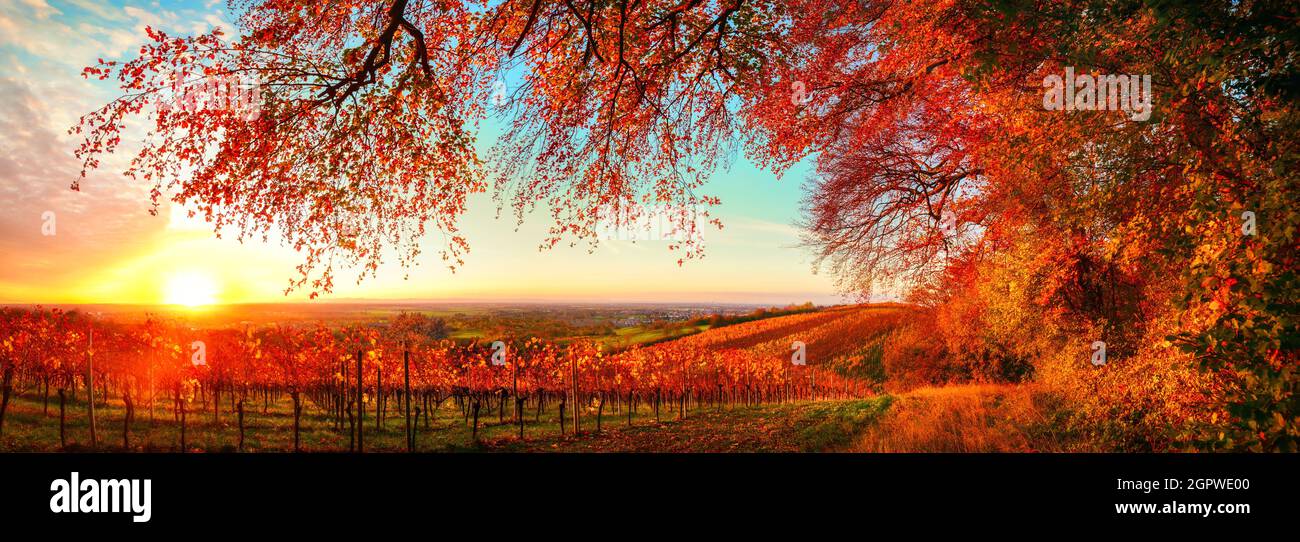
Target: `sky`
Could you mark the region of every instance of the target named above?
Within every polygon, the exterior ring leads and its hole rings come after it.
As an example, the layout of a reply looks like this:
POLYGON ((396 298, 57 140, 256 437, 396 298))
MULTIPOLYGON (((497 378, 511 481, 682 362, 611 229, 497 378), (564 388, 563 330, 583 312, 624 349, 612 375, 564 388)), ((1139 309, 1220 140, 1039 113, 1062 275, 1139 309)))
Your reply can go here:
MULTIPOLYGON (((308 292, 283 293, 301 257, 276 239, 240 243, 228 235, 218 240, 209 226, 170 206, 151 217, 147 186, 120 175, 133 153, 128 141, 82 184, 80 193, 69 189, 81 168, 72 152, 79 140, 67 131, 79 118, 115 97, 113 86, 81 78, 80 71, 100 59, 120 60, 143 44, 146 24, 175 35, 205 32, 217 25, 233 33, 233 19, 224 1, 186 1, 0 0, 0 151, 0 303, 177 303, 190 304, 301 301, 308 292)), ((680 254, 668 250, 666 242, 602 241, 593 254, 584 243, 539 251, 551 218, 541 209, 517 228, 508 210, 499 220, 490 194, 475 194, 460 226, 472 246, 463 266, 452 274, 438 258, 441 239, 428 238, 422 262, 407 270, 392 262, 358 283, 356 270, 337 273, 335 291, 321 300, 388 299, 471 301, 727 302, 772 304, 844 302, 829 275, 813 273, 809 251, 798 247, 800 186, 811 170, 805 162, 778 178, 738 156, 730 167, 716 172, 703 192, 721 197, 722 204, 710 210, 726 227, 705 229, 705 258, 678 265, 680 254)), ((483 156, 499 130, 490 123, 479 136, 483 156)))

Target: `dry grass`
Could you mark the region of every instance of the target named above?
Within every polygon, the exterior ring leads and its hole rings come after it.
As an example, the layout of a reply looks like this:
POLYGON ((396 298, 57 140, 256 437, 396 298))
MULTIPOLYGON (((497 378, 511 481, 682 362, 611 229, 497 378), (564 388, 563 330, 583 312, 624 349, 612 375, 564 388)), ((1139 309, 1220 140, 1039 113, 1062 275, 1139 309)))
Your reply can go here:
POLYGON ((1034 385, 962 385, 919 389, 899 396, 878 424, 866 431, 853 447, 853 451, 868 452, 1001 452, 1056 451, 1059 447, 1049 444, 1045 450, 1040 439, 1034 438, 1034 428, 1051 423, 1046 419, 1048 409, 1034 385))

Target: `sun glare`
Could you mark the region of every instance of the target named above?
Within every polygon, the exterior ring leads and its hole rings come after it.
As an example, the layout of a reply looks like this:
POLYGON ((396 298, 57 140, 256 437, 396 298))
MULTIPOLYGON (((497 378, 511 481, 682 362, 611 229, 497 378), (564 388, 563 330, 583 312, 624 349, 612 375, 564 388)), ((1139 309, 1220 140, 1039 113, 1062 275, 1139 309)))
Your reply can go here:
POLYGON ((215 281, 209 275, 193 272, 189 272, 173 275, 167 282, 164 293, 164 304, 179 305, 189 307, 196 307, 210 305, 216 303, 217 289, 215 281))

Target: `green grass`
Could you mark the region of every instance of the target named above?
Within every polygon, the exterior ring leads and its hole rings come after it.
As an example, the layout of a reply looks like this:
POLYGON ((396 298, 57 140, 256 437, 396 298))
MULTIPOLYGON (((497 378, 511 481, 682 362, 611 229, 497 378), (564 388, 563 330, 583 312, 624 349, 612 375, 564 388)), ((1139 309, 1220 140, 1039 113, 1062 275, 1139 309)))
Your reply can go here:
MULTIPOLYGON (((699 406, 688 411, 686 419, 677 421, 676 412, 664 404, 657 422, 651 405, 642 403, 628 426, 626 411, 615 413, 607 403, 600 433, 596 432, 595 408, 583 412, 581 437, 571 434, 571 413, 562 437, 556 403, 551 401, 537 422, 534 403, 525 406, 524 440, 517 439, 517 426, 511 422, 508 404, 504 423, 498 423, 497 410, 481 410, 478 442, 455 403, 446 400, 426 427, 422 417, 418 425, 417 450, 425 452, 472 451, 534 452, 539 451, 586 452, 781 452, 838 450, 872 423, 889 405, 890 397, 863 400, 805 402, 751 406, 699 406)), ((52 398, 48 415, 43 413, 40 396, 12 397, 0 441, 0 451, 60 451, 57 396, 52 398)), ((263 414, 261 401, 246 402, 245 452, 284 452, 293 451, 293 420, 288 396, 269 404, 263 414)), ((228 403, 223 405, 220 421, 214 421, 210 405, 206 412, 187 412, 186 441, 188 451, 234 452, 238 437, 237 417, 228 411, 228 403)), ((138 405, 131 430, 129 451, 180 451, 180 424, 174 421, 171 410, 160 405, 152 417, 145 405, 138 405)), ((310 404, 304 408, 300 435, 302 449, 307 452, 346 452, 350 444, 346 420, 341 431, 335 431, 333 419, 310 404)), ((376 429, 373 407, 365 413, 365 451, 405 452, 404 420, 393 401, 384 427, 376 429)), ((96 408, 98 451, 124 451, 122 434, 124 407, 116 398, 96 408)), ((68 402, 66 432, 69 451, 88 451, 90 440, 85 401, 68 402)))
POLYGON ((669 328, 657 328, 642 326, 629 326, 616 329, 614 334, 588 337, 610 347, 620 348, 635 345, 646 345, 682 337, 702 332, 711 328, 707 325, 684 326, 669 328))
POLYGON ((798 440, 803 446, 805 451, 819 451, 840 449, 852 443, 854 437, 872 425, 888 410, 893 398, 886 395, 871 400, 816 403, 804 412, 803 427, 798 434, 798 440))
POLYGON ((663 411, 663 422, 635 423, 630 427, 616 417, 600 434, 538 442, 500 441, 497 447, 509 451, 616 452, 820 452, 841 450, 872 424, 889 406, 891 398, 883 396, 862 400, 803 402, 746 406, 703 407, 688 413, 685 420, 674 419, 675 413, 663 411))

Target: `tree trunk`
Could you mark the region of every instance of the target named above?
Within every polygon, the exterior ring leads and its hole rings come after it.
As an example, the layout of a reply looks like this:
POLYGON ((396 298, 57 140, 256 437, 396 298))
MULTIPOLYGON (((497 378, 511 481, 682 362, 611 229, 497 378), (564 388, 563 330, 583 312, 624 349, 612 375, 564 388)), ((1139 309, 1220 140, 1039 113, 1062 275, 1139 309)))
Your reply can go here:
POLYGON ((565 410, 567 398, 567 392, 560 398, 559 409, 559 419, 561 431, 561 435, 565 435, 565 426, 566 422, 565 417, 565 410))
POLYGON ((424 400, 424 420, 426 429, 429 429, 431 421, 430 418, 432 413, 436 412, 436 407, 432 410, 429 405, 430 397, 425 393, 424 400))
POLYGON ((506 391, 502 388, 499 393, 498 412, 498 423, 503 425, 504 421, 504 405, 506 397, 506 391))
POLYGON ((337 402, 335 406, 335 430, 340 431, 343 423, 344 409, 346 398, 348 394, 347 385, 347 365, 346 360, 341 360, 339 373, 341 377, 339 382, 337 402))
POLYGON ((294 452, 300 452, 300 420, 302 408, 300 398, 300 392, 295 388, 291 393, 291 397, 293 405, 294 417, 294 452))
POLYGON ((3 382, 0 383, 2 398, 0 398, 0 435, 3 435, 4 422, 10 397, 12 390, 13 368, 13 363, 6 364, 3 376, 3 382))
POLYGON ((125 411, 123 429, 123 446, 124 450, 131 450, 129 438, 130 430, 130 425, 132 421, 134 412, 134 408, 129 389, 123 391, 123 396, 125 407, 125 411))
POLYGON ((511 395, 514 400, 515 409, 514 416, 518 425, 518 438, 522 440, 523 436, 523 422, 522 418, 523 412, 523 400, 519 397, 518 388, 518 363, 512 363, 512 386, 511 395))
POLYGON ((576 361, 576 357, 571 359, 571 371, 573 386, 573 432, 574 436, 578 436, 580 432, 580 418, 581 404, 579 383, 577 378, 576 361))
POLYGON ((601 428, 603 412, 603 408, 605 404, 606 398, 605 392, 600 392, 599 398, 596 430, 597 434, 601 432, 601 428))
MULTIPOLYGON (((95 402, 94 391, 93 368, 93 354, 87 352, 87 401, 89 417, 89 424, 91 440, 91 449, 94 450, 97 446, 96 422, 94 406, 95 402)), ((89 336, 89 343, 93 349, 93 327, 89 336)), ((6 388, 8 387, 7 378, 6 379, 6 388)))
POLYGON ((411 395, 409 370, 410 368, 409 351, 404 351, 404 404, 407 441, 407 446, 408 452, 414 451, 414 436, 411 415, 411 395))
POLYGON ((349 451, 352 452, 356 451, 356 423, 353 414, 353 406, 354 402, 353 400, 349 400, 346 407, 346 412, 349 425, 349 451))
POLYGON ((524 400, 516 395, 514 399, 515 407, 515 416, 518 427, 518 438, 522 440, 524 435, 524 422, 522 417, 524 408, 524 400))
POLYGON ((220 425, 220 393, 219 382, 214 378, 213 387, 214 385, 213 394, 213 419, 214 425, 220 425))
POLYGON ((58 388, 59 402, 59 427, 60 443, 61 449, 66 447, 65 427, 66 417, 65 409, 66 401, 66 394, 64 388, 58 388))
POLYGON ((357 418, 355 426, 356 442, 356 449, 357 453, 364 453, 364 447, 363 439, 364 423, 363 378, 363 352, 358 350, 357 357, 357 385, 356 392, 357 418))
POLYGON ((472 404, 473 427, 472 432, 473 440, 476 444, 478 441, 478 423, 481 404, 481 399, 476 395, 472 404))
POLYGON ((186 408, 183 399, 178 396, 177 399, 177 403, 180 415, 181 432, 180 435, 181 453, 185 453, 187 450, 186 433, 186 408))
POLYGON ((417 423, 411 426, 410 433, 410 445, 408 451, 413 452, 415 451, 416 434, 418 430, 418 420, 421 413, 421 408, 418 406, 414 407, 415 415, 417 423))

